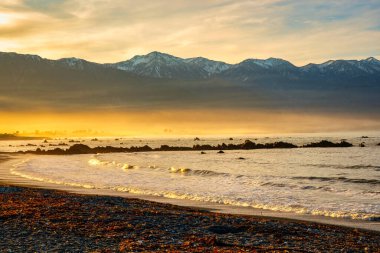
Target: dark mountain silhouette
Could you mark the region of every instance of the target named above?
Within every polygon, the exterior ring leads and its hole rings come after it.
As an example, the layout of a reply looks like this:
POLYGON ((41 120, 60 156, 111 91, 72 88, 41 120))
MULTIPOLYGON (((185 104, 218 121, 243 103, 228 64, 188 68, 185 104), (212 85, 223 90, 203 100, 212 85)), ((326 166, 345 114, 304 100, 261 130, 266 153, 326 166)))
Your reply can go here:
POLYGON ((380 101, 380 61, 374 58, 362 60, 338 60, 298 67, 282 59, 270 58, 265 60, 249 59, 237 64, 229 64, 200 57, 185 59, 157 52, 153 52, 144 56, 136 56, 129 60, 111 64, 99 64, 76 58, 66 58, 58 60, 45 59, 35 55, 25 55, 13 53, 0 53, 0 107, 2 111, 38 109, 69 110, 115 109, 188 108, 203 108, 280 109, 299 111, 342 112, 379 115, 380 101))

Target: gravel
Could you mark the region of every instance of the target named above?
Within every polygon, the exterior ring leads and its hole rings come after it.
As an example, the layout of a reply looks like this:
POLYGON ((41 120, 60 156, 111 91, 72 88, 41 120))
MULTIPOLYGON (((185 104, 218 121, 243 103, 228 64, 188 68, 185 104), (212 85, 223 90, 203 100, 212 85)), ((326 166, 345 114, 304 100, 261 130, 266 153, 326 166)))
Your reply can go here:
POLYGON ((94 196, 74 194, 59 191, 0 185, 0 252, 380 252, 380 233, 376 232, 308 222, 270 218, 212 213, 207 211, 135 199, 104 196, 94 196))

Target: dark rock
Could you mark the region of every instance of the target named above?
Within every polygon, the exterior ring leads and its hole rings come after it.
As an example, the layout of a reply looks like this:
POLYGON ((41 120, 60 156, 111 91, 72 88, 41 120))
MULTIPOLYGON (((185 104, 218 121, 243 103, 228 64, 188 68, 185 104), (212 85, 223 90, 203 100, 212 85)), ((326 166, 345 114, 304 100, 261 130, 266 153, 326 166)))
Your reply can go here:
POLYGON ((6 187, 8 186, 4 187, 0 186, 0 193, 12 193, 21 192, 22 190, 22 189, 14 187, 6 187))
POLYGON ((234 227, 230 226, 223 226, 217 225, 215 226, 210 226, 207 230, 213 233, 219 234, 236 233, 243 232, 247 230, 247 227, 243 226, 234 227))
POLYGON ((60 148, 55 148, 54 150, 50 150, 46 151, 47 153, 57 155, 65 154, 66 152, 66 151, 60 148))
MULTIPOLYGON (((201 154, 205 154, 205 150, 219 150, 218 153, 223 154, 225 150, 240 150, 267 149, 290 148, 295 148, 299 147, 291 143, 283 142, 282 141, 278 142, 262 144, 257 144, 247 139, 244 143, 238 144, 226 144, 224 143, 214 146, 208 144, 202 145, 197 144, 192 147, 162 145, 158 148, 152 148, 148 145, 140 146, 133 146, 129 148, 126 147, 100 146, 92 148, 83 144, 75 144, 66 150, 59 148, 52 150, 42 150, 39 148, 34 151, 18 151, 18 153, 51 154, 84 154, 107 153, 134 152, 168 151, 201 151, 201 154)), ((302 147, 352 147, 352 144, 342 140, 340 143, 334 143, 323 139, 322 141, 305 145, 302 147)), ((57 145, 55 144, 49 144, 49 146, 66 146, 67 144, 62 142, 57 145)), ((242 160, 246 158, 241 157, 237 159, 242 160)), ((42 144, 41 147, 45 147, 42 144)))
POLYGON ((93 153, 92 149, 86 145, 82 144, 74 144, 74 145, 70 147, 67 151, 67 153, 72 154, 89 154, 93 153))
POLYGON ((194 141, 200 141, 200 138, 196 137, 195 136, 194 141))
POLYGON ((347 142, 348 141, 342 141, 339 143, 334 143, 326 140, 322 140, 322 141, 316 143, 312 143, 302 146, 305 147, 350 147, 354 146, 352 144, 347 142))
POLYGON ((191 147, 171 146, 165 145, 161 145, 161 147, 157 149, 157 148, 153 150, 158 151, 181 151, 192 150, 192 148, 191 147))
POLYGON ((256 144, 253 142, 249 140, 246 140, 241 146, 242 149, 252 149, 256 148, 256 144))
POLYGON ((192 149, 195 150, 215 150, 215 147, 207 144, 206 145, 202 145, 196 144, 198 145, 193 145, 192 149))
POLYGON ((229 146, 230 146, 230 147, 234 145, 230 144, 232 145, 227 145, 225 143, 221 143, 223 144, 217 146, 217 149, 219 149, 223 150, 228 149, 229 146))
POLYGON ((297 146, 291 143, 284 142, 280 141, 281 142, 276 142, 273 144, 273 148, 297 148, 297 146))
POLYGON ((92 152, 95 153, 111 153, 122 152, 126 152, 130 150, 127 148, 115 147, 109 146, 105 146, 107 147, 96 147, 92 149, 92 152))

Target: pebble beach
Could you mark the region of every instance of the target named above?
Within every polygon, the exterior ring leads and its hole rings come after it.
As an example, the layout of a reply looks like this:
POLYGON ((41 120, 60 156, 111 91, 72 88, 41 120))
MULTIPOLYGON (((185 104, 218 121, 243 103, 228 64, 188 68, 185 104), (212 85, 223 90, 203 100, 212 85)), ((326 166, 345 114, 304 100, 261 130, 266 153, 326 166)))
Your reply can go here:
POLYGON ((61 191, 12 186, 3 183, 0 187, 0 224, 1 228, 0 239, 0 252, 7 252, 380 252, 380 236, 379 232, 293 220, 213 213, 206 210, 182 207, 136 199, 106 196, 94 196, 74 194, 61 191))

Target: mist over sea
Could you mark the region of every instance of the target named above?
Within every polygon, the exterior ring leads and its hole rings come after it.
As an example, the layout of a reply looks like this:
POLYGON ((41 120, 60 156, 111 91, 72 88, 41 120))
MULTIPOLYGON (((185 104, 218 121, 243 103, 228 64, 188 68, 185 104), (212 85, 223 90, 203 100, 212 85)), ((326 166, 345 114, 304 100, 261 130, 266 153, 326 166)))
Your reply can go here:
POLYGON ((304 135, 257 137, 207 137, 196 140, 192 138, 99 138, 95 139, 75 138, 57 139, 44 141, 40 140, 20 141, 0 141, 0 151, 11 152, 25 150, 64 148, 76 143, 86 144, 91 147, 102 146, 128 147, 148 145, 154 148, 162 145, 179 146, 192 146, 196 144, 218 144, 241 143, 248 139, 257 143, 269 143, 281 140, 298 145, 302 145, 326 139, 335 142, 344 139, 354 144, 352 148, 302 148, 288 149, 228 150, 221 154, 216 151, 207 151, 203 154, 199 151, 116 153, 88 155, 50 156, 27 156, 10 170, 13 174, 33 180, 92 189, 102 189, 179 199, 183 199, 273 210, 350 219, 375 220, 380 219, 380 145, 380 138, 378 134, 366 136, 355 134, 328 135, 304 135), (366 147, 358 147, 361 143, 366 147))

